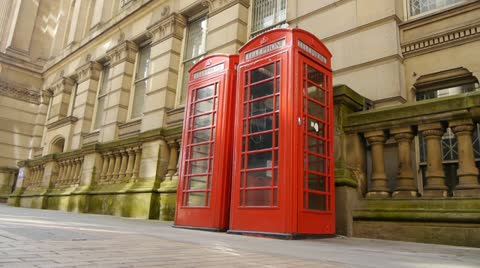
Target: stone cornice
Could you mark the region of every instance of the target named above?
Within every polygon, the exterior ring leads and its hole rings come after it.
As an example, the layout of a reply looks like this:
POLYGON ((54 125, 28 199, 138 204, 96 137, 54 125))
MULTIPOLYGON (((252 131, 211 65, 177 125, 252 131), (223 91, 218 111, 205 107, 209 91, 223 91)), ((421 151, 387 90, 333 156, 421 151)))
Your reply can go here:
POLYGON ((110 62, 112 66, 125 61, 132 63, 136 62, 135 61, 136 54, 138 51, 138 47, 134 42, 130 41, 127 40, 119 44, 108 51, 107 52, 107 57, 110 62))
POLYGON ((443 48, 470 42, 480 39, 480 22, 475 24, 462 27, 451 30, 420 39, 409 42, 403 43, 401 45, 402 52, 404 57, 406 58, 423 54, 438 50, 443 48))
POLYGON ((99 80, 100 74, 103 67, 100 63, 96 62, 90 61, 78 68, 76 73, 77 79, 77 83, 79 84, 85 81, 90 79, 95 80, 99 80))
POLYGON ((62 127, 68 125, 77 121, 78 121, 78 118, 73 116, 69 116, 64 118, 63 118, 47 125, 47 129, 54 129, 62 127))
POLYGON ((40 104, 41 100, 41 93, 37 91, 26 88, 19 85, 15 85, 11 83, 7 82, 3 80, 0 80, 0 95, 12 98, 31 103, 36 104, 40 104))
POLYGON ((75 85, 75 80, 71 78, 67 77, 62 77, 62 78, 53 83, 51 87, 49 88, 52 93, 53 91, 53 94, 54 96, 61 93, 65 93, 70 94, 74 85, 75 85))
POLYGON ((240 4, 248 8, 249 6, 249 1, 247 0, 203 0, 202 3, 203 6, 208 7, 209 11, 209 16, 213 16, 236 4, 240 4))
POLYGON ((172 14, 147 28, 152 36, 152 46, 166 39, 173 37, 182 40, 183 38, 183 31, 186 26, 186 18, 178 13, 172 13, 172 14))

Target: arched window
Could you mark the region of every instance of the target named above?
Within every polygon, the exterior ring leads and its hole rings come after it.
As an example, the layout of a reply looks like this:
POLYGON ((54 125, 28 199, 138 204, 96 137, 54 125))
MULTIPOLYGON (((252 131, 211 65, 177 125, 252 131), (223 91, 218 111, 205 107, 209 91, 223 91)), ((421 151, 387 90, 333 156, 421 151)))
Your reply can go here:
POLYGON ((50 153, 59 153, 64 151, 65 139, 63 137, 59 137, 52 142, 50 150, 50 153))

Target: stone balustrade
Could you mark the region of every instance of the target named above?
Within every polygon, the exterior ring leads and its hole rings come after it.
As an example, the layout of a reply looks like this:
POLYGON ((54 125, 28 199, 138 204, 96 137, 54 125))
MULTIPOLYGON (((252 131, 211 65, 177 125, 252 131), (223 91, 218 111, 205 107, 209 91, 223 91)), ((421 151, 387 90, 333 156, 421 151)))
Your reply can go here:
MULTIPOLYGON (((378 109, 360 112, 354 112, 349 114, 344 127, 346 133, 363 137, 370 152, 371 166, 365 168, 369 170, 369 186, 365 198, 414 198, 421 197, 428 198, 465 197, 480 197, 479 171, 476 165, 474 150, 473 132, 477 127, 477 120, 480 109, 480 92, 473 92, 450 97, 399 105, 378 109), (448 150, 454 150, 456 158, 448 163, 458 166, 456 173, 459 183, 452 185, 457 178, 448 177, 444 171, 446 163, 443 157, 448 150), (453 139, 456 148, 445 148, 445 139, 453 139), (396 175, 392 175, 392 163, 392 159, 396 159, 396 175), (418 158, 420 147, 424 148, 422 155, 423 159, 418 158), (443 136, 449 127, 451 135, 443 136), (386 156, 386 148, 388 144, 390 155, 386 156), (386 163, 389 163, 390 173, 386 168, 386 163), (392 152, 396 152, 396 157, 392 157, 392 152), (423 172, 417 172, 420 168, 424 168, 423 172), (446 180, 451 183, 448 188, 446 180)), ((478 133, 474 136, 478 139, 478 133)))
POLYGON ((134 146, 111 150, 105 151, 101 153, 102 157, 102 164, 101 168, 100 175, 97 182, 99 184, 112 184, 118 182, 134 182, 138 180, 141 161, 141 155, 142 149, 141 145, 139 146, 134 146))
POLYGON ((23 184, 27 187, 37 187, 41 186, 44 174, 45 169, 45 165, 42 163, 34 165, 33 165, 29 167, 29 171, 26 175, 23 184))
POLYGON ((84 157, 83 155, 81 156, 65 159, 61 159, 57 160, 58 168, 58 174, 56 177, 52 177, 52 184, 55 186, 67 186, 76 185, 80 184, 81 174, 84 157))

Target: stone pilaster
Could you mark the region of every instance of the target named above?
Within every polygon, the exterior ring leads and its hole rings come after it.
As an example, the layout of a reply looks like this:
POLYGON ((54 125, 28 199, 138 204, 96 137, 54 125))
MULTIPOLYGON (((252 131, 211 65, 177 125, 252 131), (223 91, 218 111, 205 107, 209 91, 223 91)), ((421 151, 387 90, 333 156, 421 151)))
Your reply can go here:
POLYGON ((100 141, 103 142, 115 140, 118 136, 118 124, 126 122, 133 76, 135 59, 138 51, 137 45, 130 41, 125 41, 108 51, 107 55, 110 60, 110 86, 110 90, 108 91, 107 102, 105 106, 104 124, 101 128, 100 135, 100 141))
POLYGON ((181 61, 180 56, 184 29, 186 25, 186 19, 180 14, 174 13, 147 28, 152 35, 152 39, 150 57, 150 65, 151 69, 150 78, 150 85, 147 89, 143 111, 144 116, 142 119, 141 131, 143 132, 148 130, 160 128, 165 126, 166 117, 166 112, 170 109, 174 108, 175 103, 179 66, 181 61))
POLYGON ((57 81, 50 87, 50 91, 53 92, 53 97, 52 102, 49 113, 47 122, 50 123, 57 121, 67 116, 71 93, 75 84, 75 80, 70 78, 64 77, 57 81))
POLYGON ((89 133, 90 131, 93 118, 93 113, 100 74, 102 70, 102 65, 96 62, 88 62, 78 68, 76 73, 77 81, 77 87, 75 99, 75 103, 73 105, 73 114, 78 120, 75 124, 73 132, 71 147, 73 150, 81 148, 83 135, 89 133))
POLYGON ((480 185, 478 182, 479 171, 475 164, 474 154, 473 150, 472 133, 475 125, 471 119, 466 119, 464 120, 457 120, 449 122, 449 125, 457 138, 458 146, 458 159, 459 167, 457 171, 457 175, 459 179, 459 182, 454 191, 454 196, 459 197, 480 197, 480 185))
POLYGON ((419 132, 421 132, 425 140, 427 149, 427 165, 426 176, 427 180, 423 195, 425 197, 447 197, 447 187, 445 183, 445 174, 443 168, 442 162, 441 143, 441 139, 445 131, 444 127, 439 123, 432 123, 430 124, 425 124, 418 127, 419 132))
POLYGON ((208 54, 220 53, 235 54, 238 50, 248 39, 247 33, 249 0, 206 0, 202 3, 209 7, 208 20, 208 25, 207 46, 206 50, 208 54))
POLYGON ((414 173, 412 165, 411 150, 411 145, 414 137, 412 127, 403 127, 401 128, 395 128, 390 130, 390 133, 394 138, 398 145, 399 172, 397 177, 395 189, 391 197, 398 198, 412 198, 417 197, 417 191, 415 183, 414 173))
POLYGON ((385 171, 384 144, 386 140, 384 131, 372 131, 364 133, 364 135, 367 140, 371 145, 372 165, 372 170, 371 183, 370 188, 367 194, 367 198, 385 198, 389 197, 389 193, 388 182, 387 177, 385 171))

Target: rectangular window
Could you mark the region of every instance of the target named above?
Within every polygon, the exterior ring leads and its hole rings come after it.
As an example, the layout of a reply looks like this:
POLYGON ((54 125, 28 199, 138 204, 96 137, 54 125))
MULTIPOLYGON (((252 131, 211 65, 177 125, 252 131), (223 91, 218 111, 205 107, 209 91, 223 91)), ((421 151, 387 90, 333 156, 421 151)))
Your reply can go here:
POLYGON ((451 6, 457 3, 464 2, 467 0, 409 0, 409 16, 414 16, 418 15, 437 10, 451 6))
POLYGON ((185 47, 183 67, 182 89, 181 94, 180 102, 184 104, 186 95, 189 78, 188 70, 204 56, 206 52, 207 23, 207 16, 202 16, 188 24, 187 34, 185 47))
POLYGON ((96 110, 93 128, 95 130, 100 128, 103 122, 103 120, 105 112, 104 110, 106 102, 107 90, 110 74, 110 65, 109 67, 108 65, 104 67, 102 74, 101 82, 99 86, 97 97, 97 101, 96 110))
POLYGON ((257 32, 278 26, 286 21, 286 0, 255 0, 253 4, 252 19, 252 33, 257 33, 257 32))
POLYGON ((138 55, 134 86, 133 99, 130 118, 137 118, 142 116, 146 90, 148 85, 149 72, 150 66, 150 47, 146 46, 141 49, 138 55))

